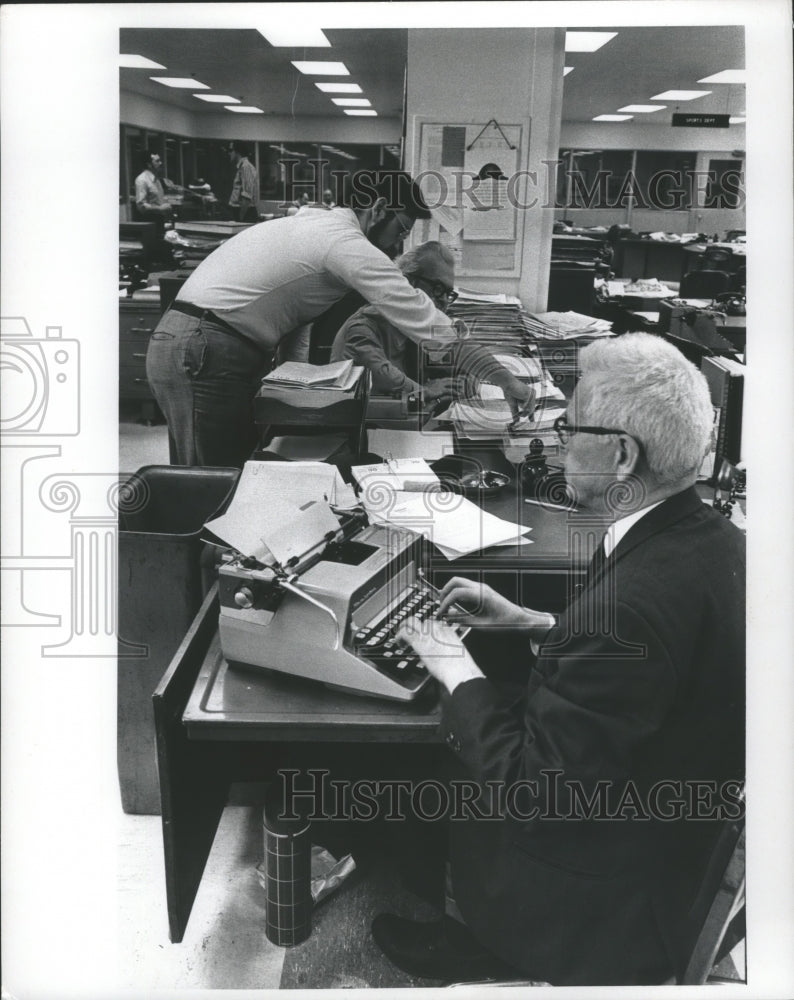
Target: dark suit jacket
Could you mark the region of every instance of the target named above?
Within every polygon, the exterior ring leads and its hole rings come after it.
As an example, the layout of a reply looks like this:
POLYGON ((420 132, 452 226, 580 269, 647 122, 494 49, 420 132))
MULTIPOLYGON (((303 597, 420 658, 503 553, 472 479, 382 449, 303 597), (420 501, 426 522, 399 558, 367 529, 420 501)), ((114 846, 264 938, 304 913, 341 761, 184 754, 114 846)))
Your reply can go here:
POLYGON ((681 930, 707 855, 721 825, 711 816, 713 804, 729 810, 722 818, 735 818, 734 785, 720 793, 724 782, 743 780, 745 617, 744 537, 731 523, 702 503, 693 487, 668 499, 632 526, 602 570, 593 574, 549 635, 531 669, 526 691, 518 703, 505 697, 488 678, 462 683, 445 703, 444 720, 448 741, 473 779, 511 785, 533 779, 539 781, 504 820, 452 822, 453 880, 457 901, 467 922, 486 945, 525 973, 560 985, 658 983, 674 973, 682 960, 681 930), (598 806, 601 793, 605 818, 587 817, 586 798, 598 806), (677 784, 716 781, 716 796, 710 787, 677 784), (579 784, 580 798, 569 790, 571 781, 579 784), (660 819, 682 810, 686 818, 660 819))

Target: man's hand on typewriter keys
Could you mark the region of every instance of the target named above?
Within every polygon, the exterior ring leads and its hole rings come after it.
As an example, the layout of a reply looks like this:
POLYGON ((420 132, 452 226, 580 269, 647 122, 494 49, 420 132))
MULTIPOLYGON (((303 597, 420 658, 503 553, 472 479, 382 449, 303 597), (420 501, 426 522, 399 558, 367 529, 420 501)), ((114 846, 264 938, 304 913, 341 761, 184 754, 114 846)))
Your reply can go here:
POLYGON ((439 596, 438 616, 453 623, 478 627, 497 627, 526 630, 532 639, 541 640, 555 623, 554 615, 517 606, 489 586, 464 578, 453 577, 446 583, 439 596))
POLYGON ((398 631, 397 636, 402 642, 412 647, 421 658, 429 673, 433 676, 451 693, 457 685, 467 680, 484 676, 451 625, 433 618, 422 620, 412 618, 405 621, 398 631))

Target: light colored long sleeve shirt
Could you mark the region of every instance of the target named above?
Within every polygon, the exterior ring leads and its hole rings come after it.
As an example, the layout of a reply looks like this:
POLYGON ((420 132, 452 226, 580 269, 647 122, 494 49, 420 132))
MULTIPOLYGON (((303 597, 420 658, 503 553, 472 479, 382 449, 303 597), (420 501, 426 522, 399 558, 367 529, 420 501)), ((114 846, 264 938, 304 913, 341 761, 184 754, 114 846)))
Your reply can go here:
POLYGON ((143 213, 155 211, 162 215, 161 209, 169 204, 165 200, 163 184, 150 169, 146 169, 135 178, 135 199, 137 208, 143 213))
POLYGON ((265 349, 271 350, 292 334, 297 334, 350 289, 355 289, 405 336, 415 341, 456 339, 451 322, 421 290, 413 288, 392 261, 366 238, 352 209, 303 208, 294 216, 257 224, 237 234, 204 259, 180 289, 179 299, 209 310, 265 349))

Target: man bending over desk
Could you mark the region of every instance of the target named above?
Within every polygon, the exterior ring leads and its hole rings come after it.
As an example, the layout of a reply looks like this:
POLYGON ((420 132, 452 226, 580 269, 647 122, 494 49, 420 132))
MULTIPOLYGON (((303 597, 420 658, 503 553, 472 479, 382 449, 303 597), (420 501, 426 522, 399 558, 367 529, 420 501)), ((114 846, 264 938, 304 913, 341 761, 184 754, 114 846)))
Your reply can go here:
POLYGON ((611 522, 579 593, 559 619, 512 604, 489 588, 455 577, 443 589, 440 613, 485 629, 506 629, 526 636, 527 682, 519 700, 507 696, 488 678, 448 626, 408 624, 402 633, 444 688, 443 733, 466 778, 480 788, 480 817, 449 820, 453 896, 466 926, 447 915, 436 924, 420 924, 383 914, 372 924, 375 940, 394 963, 411 973, 449 981, 521 975, 559 985, 662 984, 686 964, 684 933, 688 911, 723 819, 737 819, 744 758, 745 568, 743 534, 700 499, 694 485, 711 436, 712 409, 705 379, 673 346, 650 334, 634 333, 591 344, 581 354, 582 377, 557 432, 565 448, 565 474, 586 517, 591 510, 611 522), (506 790, 497 806, 488 796, 506 790))

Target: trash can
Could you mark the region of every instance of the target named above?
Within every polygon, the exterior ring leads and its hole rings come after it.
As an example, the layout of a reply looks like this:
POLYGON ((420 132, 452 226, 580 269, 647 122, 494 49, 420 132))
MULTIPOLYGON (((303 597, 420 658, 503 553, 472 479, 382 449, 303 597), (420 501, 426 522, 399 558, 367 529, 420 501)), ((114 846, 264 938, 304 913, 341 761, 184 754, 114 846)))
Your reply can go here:
POLYGON ((213 580, 202 560, 205 547, 201 540, 203 524, 221 510, 239 477, 239 469, 166 466, 145 466, 123 484, 119 502, 118 578, 117 761, 123 810, 130 814, 160 814, 160 800, 156 764, 154 723, 151 696, 193 620, 213 580))

